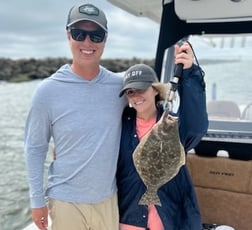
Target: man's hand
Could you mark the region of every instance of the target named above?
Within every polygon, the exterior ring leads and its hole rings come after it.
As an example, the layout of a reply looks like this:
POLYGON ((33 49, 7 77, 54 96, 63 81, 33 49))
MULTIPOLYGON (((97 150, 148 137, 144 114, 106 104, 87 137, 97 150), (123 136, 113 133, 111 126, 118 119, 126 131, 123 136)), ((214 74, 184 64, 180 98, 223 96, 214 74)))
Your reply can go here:
POLYGON ((32 209, 32 218, 37 227, 41 230, 47 230, 48 224, 48 209, 46 206, 41 208, 36 208, 32 209))

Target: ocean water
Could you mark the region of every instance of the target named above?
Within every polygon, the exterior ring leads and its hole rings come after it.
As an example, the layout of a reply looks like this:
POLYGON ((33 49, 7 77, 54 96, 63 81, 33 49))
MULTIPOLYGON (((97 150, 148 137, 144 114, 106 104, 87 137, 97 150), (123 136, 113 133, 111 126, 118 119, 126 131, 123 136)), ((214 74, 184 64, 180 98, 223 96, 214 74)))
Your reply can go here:
POLYGON ((212 88, 213 84, 216 84, 216 100, 231 100, 235 102, 241 106, 246 105, 252 102, 252 73, 250 72, 250 68, 252 61, 252 59, 248 59, 246 62, 239 60, 227 62, 221 62, 209 65, 202 65, 205 72, 205 77, 207 89, 206 94, 207 92, 207 100, 212 100, 212 88))
MULTIPOLYGON (((1 172, 0 189, 0 230, 20 230, 31 222, 28 194, 28 189, 24 162, 23 147, 23 138, 25 121, 31 99, 32 94, 35 88, 40 81, 35 81, 20 83, 12 83, 0 82, 0 168, 1 172)), ((251 60, 242 62, 238 61, 220 62, 203 65, 202 66, 206 73, 205 77, 207 84, 207 98, 211 100, 212 86, 214 82, 217 86, 217 91, 216 95, 217 99, 233 100, 243 106, 252 102, 252 85, 251 60)))
POLYGON ((5 230, 20 230, 31 221, 30 214, 27 185, 24 162, 23 151, 23 137, 25 120, 27 113, 32 93, 38 81, 31 81, 33 82, 17 83, 9 83, 1 82, 0 85, 0 168, 1 172, 0 189, 0 229, 5 230))

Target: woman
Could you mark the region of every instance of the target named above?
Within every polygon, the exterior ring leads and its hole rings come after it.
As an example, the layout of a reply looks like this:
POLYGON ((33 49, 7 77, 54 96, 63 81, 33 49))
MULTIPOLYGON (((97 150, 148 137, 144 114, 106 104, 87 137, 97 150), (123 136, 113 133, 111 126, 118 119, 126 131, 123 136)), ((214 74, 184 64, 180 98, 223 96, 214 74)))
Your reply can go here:
MULTIPOLYGON (((156 75, 152 68, 143 64, 138 64, 133 66, 126 71, 123 88, 119 96, 126 95, 129 105, 125 108, 122 119, 123 125, 117 174, 118 193, 120 220, 120 230, 184 230, 188 229, 195 230, 201 230, 201 217, 194 189, 186 165, 182 166, 178 174, 171 180, 159 188, 158 193, 161 202, 161 206, 155 205, 139 205, 138 202, 147 189, 137 172, 133 162, 132 155, 139 142, 142 138, 160 118, 163 112, 163 106, 159 103, 163 98, 164 93, 161 88, 156 75)), ((178 89, 180 97, 180 103, 178 112, 180 140, 184 147, 186 152, 196 146, 207 130, 208 124, 206 109, 205 86, 201 69, 197 66, 193 64, 193 53, 191 48, 187 43, 180 47, 176 46, 175 49, 176 54, 175 63, 182 63, 184 67, 183 71, 183 75, 179 82, 178 89)))

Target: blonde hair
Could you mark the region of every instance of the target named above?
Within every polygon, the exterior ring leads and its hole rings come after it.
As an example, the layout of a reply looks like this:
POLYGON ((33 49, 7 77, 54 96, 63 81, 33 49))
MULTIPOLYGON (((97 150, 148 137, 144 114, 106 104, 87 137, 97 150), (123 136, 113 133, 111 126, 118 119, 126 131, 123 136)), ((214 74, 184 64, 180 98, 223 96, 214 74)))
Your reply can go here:
POLYGON ((160 103, 166 100, 167 95, 170 89, 170 85, 167 83, 152 83, 152 86, 158 91, 157 100, 156 98, 156 103, 160 103))

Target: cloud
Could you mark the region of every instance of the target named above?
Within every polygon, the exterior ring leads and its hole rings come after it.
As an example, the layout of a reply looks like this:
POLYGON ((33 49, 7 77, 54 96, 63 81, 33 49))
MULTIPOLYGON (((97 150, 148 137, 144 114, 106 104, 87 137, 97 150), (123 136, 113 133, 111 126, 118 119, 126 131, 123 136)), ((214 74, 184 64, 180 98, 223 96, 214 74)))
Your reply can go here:
MULTIPOLYGON (((71 55, 66 38, 65 25, 68 12, 71 7, 75 4, 84 3, 80 1, 45 0, 12 0, 10 5, 9 1, 0 1, 0 14, 2 19, 0 25, 1 32, 0 37, 0 57, 13 58, 28 58, 32 57, 36 58, 51 57, 71 57, 71 55)), ((148 19, 136 17, 125 12, 106 1, 92 0, 93 3, 105 11, 108 19, 109 35, 103 58, 129 58, 133 57, 148 58, 154 58, 157 43, 158 33, 158 24, 148 19)))

